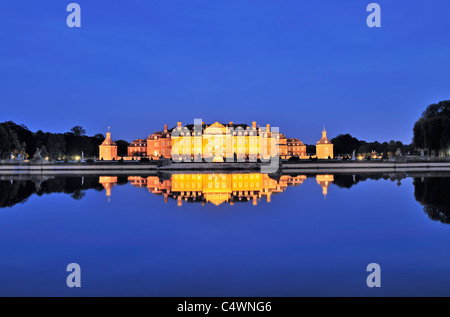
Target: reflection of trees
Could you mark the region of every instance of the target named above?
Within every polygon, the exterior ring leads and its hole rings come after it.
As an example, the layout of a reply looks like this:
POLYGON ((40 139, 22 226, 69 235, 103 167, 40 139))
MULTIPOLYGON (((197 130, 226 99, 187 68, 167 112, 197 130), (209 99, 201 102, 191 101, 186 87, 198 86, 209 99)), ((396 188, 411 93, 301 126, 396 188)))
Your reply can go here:
POLYGON ((44 194, 57 193, 76 194, 71 197, 79 197, 80 195, 75 193, 92 188, 102 192, 103 188, 102 186, 98 181, 98 177, 58 177, 56 178, 48 179, 40 184, 39 188, 36 193, 40 196, 44 194))
POLYGON ((0 208, 5 207, 10 207, 18 203, 25 202, 27 198, 34 194, 41 195, 53 193, 63 193, 71 195, 73 199, 78 200, 84 198, 86 189, 94 189, 100 191, 104 190, 103 186, 98 181, 98 177, 81 177, 61 177, 51 178, 44 181, 32 180, 0 180, 0 208))
POLYGON ((358 183, 358 182, 365 181, 368 179, 377 180, 381 179, 395 181, 400 185, 400 182, 402 179, 407 177, 406 173, 368 173, 366 174, 334 174, 334 180, 333 184, 334 184, 342 188, 350 188, 358 183))
POLYGON ((78 189, 70 196, 75 200, 80 200, 86 195, 85 191, 82 191, 78 189))
POLYGON ((417 201, 424 206, 424 212, 433 220, 448 224, 450 223, 450 197, 448 190, 450 187, 450 178, 440 177, 432 177, 422 178, 416 177, 413 181, 415 189, 414 194, 417 201))
POLYGON ((0 208, 6 207, 10 207, 18 203, 23 202, 36 191, 35 183, 31 181, 0 181, 0 208))
POLYGON ((345 188, 350 188, 361 180, 361 176, 359 175, 355 175, 355 176, 347 174, 335 174, 334 176, 334 180, 333 184, 337 185, 338 187, 345 188))

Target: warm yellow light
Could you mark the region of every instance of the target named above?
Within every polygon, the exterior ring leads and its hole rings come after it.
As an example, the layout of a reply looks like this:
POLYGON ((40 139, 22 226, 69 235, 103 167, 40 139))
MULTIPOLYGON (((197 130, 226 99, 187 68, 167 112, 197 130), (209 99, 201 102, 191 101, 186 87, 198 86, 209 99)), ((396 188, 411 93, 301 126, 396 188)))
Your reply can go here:
POLYGON ((49 157, 44 158, 47 160, 49 160, 49 157))
POLYGON ((362 160, 364 158, 362 156, 358 156, 358 160, 362 160))
POLYGON ((77 161, 78 161, 82 158, 80 156, 76 156, 75 159, 77 161))

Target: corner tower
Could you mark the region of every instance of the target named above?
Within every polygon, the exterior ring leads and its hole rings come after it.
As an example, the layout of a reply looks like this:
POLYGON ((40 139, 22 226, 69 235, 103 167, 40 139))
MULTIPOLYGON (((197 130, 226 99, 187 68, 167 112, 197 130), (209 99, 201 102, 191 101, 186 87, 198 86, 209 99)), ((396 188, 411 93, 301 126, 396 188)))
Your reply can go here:
POLYGON ((118 159, 117 152, 117 146, 113 140, 111 138, 110 126, 109 128, 108 126, 108 130, 106 134, 107 135, 105 139, 101 145, 99 147, 99 159, 102 160, 116 160, 118 159))
POLYGON ((317 158, 322 159, 328 159, 328 157, 332 158, 334 157, 333 150, 333 145, 327 137, 327 133, 324 126, 324 128, 322 132, 322 138, 317 142, 316 147, 316 152, 317 158))

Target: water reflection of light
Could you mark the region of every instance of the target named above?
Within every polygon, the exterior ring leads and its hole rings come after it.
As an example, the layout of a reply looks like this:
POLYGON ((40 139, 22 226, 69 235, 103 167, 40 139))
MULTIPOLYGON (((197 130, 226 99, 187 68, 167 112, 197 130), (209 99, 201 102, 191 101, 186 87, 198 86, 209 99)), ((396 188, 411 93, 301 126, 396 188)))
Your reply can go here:
POLYGON ((105 188, 106 192, 106 196, 108 197, 108 201, 110 201, 112 187, 116 184, 118 180, 117 177, 107 176, 100 176, 99 181, 100 184, 105 188))
MULTIPOLYGON (((302 184, 307 177, 306 175, 283 175, 276 179, 271 178, 268 174, 252 173, 245 173, 233 174, 219 173, 201 174, 173 174, 169 179, 161 180, 156 176, 143 177, 139 176, 129 176, 128 181, 134 186, 140 188, 146 188, 153 194, 164 196, 164 202, 168 202, 169 197, 176 200, 178 206, 182 206, 183 202, 200 202, 203 206, 206 202, 217 206, 226 203, 232 205, 236 202, 252 202, 253 206, 263 199, 270 203, 272 195, 283 192, 289 186, 297 186, 302 184)), ((322 193, 326 198, 328 185, 334 181, 333 175, 317 175, 316 179, 318 184, 322 187, 322 193)), ((111 189, 117 181, 117 177, 100 177, 100 182, 107 191, 107 196, 110 197, 111 193, 111 189)))

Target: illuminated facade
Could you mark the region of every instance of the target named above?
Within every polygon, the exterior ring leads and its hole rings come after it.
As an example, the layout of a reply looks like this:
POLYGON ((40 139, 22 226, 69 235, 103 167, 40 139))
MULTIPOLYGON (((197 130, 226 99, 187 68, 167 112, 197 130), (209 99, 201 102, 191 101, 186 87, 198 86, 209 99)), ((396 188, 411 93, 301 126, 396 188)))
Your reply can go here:
POLYGON ((102 144, 99 147, 99 159, 102 160, 116 160, 118 159, 117 150, 117 146, 113 140, 111 138, 111 134, 108 127, 108 132, 106 133, 106 137, 102 144))
POLYGON ((149 136, 147 140, 147 157, 158 157, 162 156, 166 158, 171 158, 171 150, 172 144, 171 135, 171 131, 168 130, 168 126, 164 124, 164 130, 162 131, 156 132, 149 136))
POLYGON ((284 134, 279 134, 279 138, 278 147, 281 160, 282 159, 287 159, 289 158, 288 154, 288 150, 287 139, 284 134))
POLYGON ((317 158, 322 159, 333 158, 333 145, 327 137, 327 133, 324 126, 324 130, 322 132, 322 138, 317 142, 316 147, 316 154, 317 158))
POLYGON ((268 160, 273 156, 280 154, 286 156, 288 151, 287 146, 286 139, 283 135, 271 132, 269 123, 264 127, 257 126, 256 122, 252 122, 251 126, 244 124, 234 124, 230 121, 227 125, 216 122, 210 125, 205 125, 205 122, 183 126, 181 122, 177 122, 177 126, 169 130, 166 124, 163 131, 158 131, 149 136, 146 142, 147 144, 145 149, 143 139, 138 139, 131 143, 128 149, 128 156, 145 156, 155 158, 161 157, 183 160, 195 160, 200 158, 209 159, 212 161, 219 162, 227 160, 234 161, 234 158, 238 159, 263 159, 268 160), (280 153, 276 149, 277 147, 281 148, 280 153))
POLYGON ((147 156, 147 139, 137 139, 130 143, 130 144, 127 149, 127 155, 131 157, 142 156, 147 156))
POLYGON ((279 153, 275 151, 279 136, 280 135, 271 133, 269 124, 261 128, 253 121, 251 126, 244 124, 235 125, 232 121, 228 125, 217 122, 207 126, 203 125, 198 125, 182 127, 181 122, 177 122, 177 127, 173 130, 171 135, 172 147, 172 158, 184 159, 195 158, 202 158, 209 159, 214 162, 231 161, 248 159, 252 160, 263 159, 267 160, 279 153), (272 148, 275 150, 272 154, 272 148))
POLYGON ((306 156, 306 147, 303 142, 296 138, 288 138, 287 141, 287 155, 290 156, 297 156, 301 158, 305 158, 306 156))

